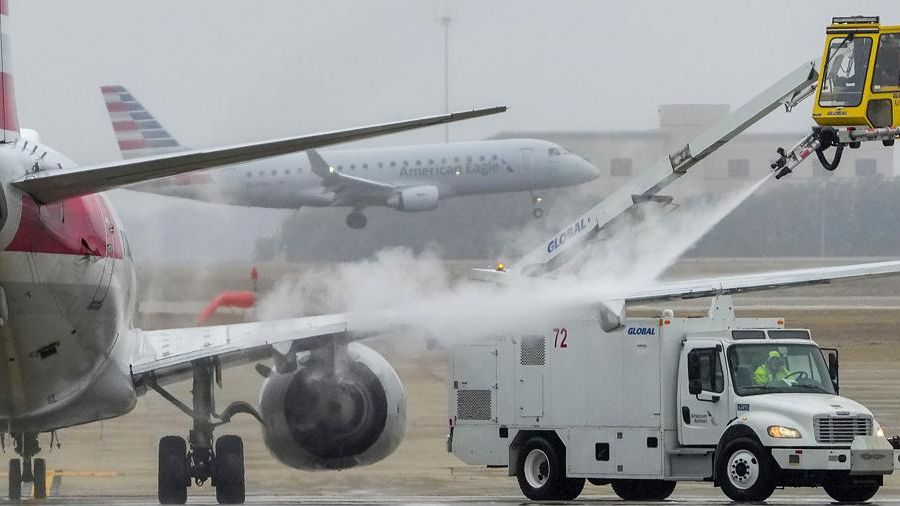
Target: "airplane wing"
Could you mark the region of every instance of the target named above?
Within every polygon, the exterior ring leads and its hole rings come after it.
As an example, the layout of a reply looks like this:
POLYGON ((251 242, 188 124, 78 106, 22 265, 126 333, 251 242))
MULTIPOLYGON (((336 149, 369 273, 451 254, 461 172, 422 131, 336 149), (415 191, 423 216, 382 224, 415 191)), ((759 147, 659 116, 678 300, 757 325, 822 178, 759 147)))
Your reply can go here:
MULTIPOLYGON (((335 339, 348 339, 348 316, 344 314, 327 315, 260 322, 213 326, 180 328, 151 331, 135 330, 140 344, 139 358, 130 366, 134 385, 140 385, 151 379, 162 384, 186 378, 191 373, 192 361, 214 357, 222 365, 231 366, 269 358, 276 352, 287 354, 320 347, 335 339)), ((357 335, 357 339, 365 336, 357 335)))
POLYGON ((356 140, 504 112, 508 108, 501 106, 439 115, 403 121, 259 142, 156 156, 63 170, 40 170, 13 181, 12 185, 29 194, 37 201, 44 204, 72 197, 105 191, 132 184, 221 166, 241 163, 356 140))
POLYGON ((393 185, 346 174, 337 170, 326 161, 314 148, 306 151, 310 164, 312 172, 322 179, 323 186, 334 192, 338 201, 352 201, 354 197, 381 197, 385 198, 398 188, 393 185))
POLYGON ((623 296, 626 303, 711 297, 718 295, 730 295, 760 291, 821 284, 858 279, 867 279, 900 275, 900 261, 881 262, 764 273, 670 282, 657 283, 651 288, 638 290, 623 296))

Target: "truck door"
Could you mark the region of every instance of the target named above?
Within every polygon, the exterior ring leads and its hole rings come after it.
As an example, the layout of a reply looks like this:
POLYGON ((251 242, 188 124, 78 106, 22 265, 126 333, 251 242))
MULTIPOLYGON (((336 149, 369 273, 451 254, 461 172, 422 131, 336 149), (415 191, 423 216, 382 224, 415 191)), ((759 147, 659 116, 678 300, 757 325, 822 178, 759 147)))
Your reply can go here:
POLYGON ((683 349, 679 367, 679 426, 679 441, 684 446, 716 446, 729 420, 729 398, 728 377, 725 373, 723 347, 715 342, 698 342, 689 340, 683 349))
POLYGON ((466 345, 453 347, 451 377, 455 398, 451 398, 451 411, 457 423, 471 424, 490 423, 495 423, 497 419, 497 369, 498 353, 496 345, 466 345))

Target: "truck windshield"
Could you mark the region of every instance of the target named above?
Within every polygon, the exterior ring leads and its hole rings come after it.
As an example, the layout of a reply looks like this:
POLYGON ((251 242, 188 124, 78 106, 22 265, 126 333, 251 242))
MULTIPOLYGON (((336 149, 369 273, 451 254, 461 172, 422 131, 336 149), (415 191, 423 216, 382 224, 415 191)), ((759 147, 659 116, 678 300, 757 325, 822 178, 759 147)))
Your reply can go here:
POLYGON ((834 107, 843 106, 854 107, 861 104, 872 45, 872 39, 867 37, 844 38, 840 37, 832 39, 830 44, 819 103, 823 107, 834 107))
POLYGON ((773 343, 769 344, 733 344, 728 350, 728 360, 735 392, 741 396, 774 393, 814 393, 831 394, 835 393, 825 361, 819 348, 813 345, 773 343))

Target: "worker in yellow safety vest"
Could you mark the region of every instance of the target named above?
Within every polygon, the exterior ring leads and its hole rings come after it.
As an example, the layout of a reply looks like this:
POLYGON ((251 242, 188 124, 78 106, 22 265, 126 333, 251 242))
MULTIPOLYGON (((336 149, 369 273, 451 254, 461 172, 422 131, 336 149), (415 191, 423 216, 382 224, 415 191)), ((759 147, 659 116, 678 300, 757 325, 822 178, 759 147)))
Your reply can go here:
POLYGON ((790 371, 784 366, 784 360, 781 355, 777 350, 771 350, 768 355, 767 361, 756 369, 754 373, 754 378, 757 384, 766 384, 781 380, 790 375, 790 371))

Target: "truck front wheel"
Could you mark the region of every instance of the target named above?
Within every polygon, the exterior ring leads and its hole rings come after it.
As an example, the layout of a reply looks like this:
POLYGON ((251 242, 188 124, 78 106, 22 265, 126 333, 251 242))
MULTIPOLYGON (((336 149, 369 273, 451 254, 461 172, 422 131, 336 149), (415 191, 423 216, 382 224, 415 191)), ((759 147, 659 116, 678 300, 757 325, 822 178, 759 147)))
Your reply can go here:
POLYGON ((849 485, 842 483, 824 483, 822 486, 826 493, 837 502, 842 503, 859 503, 867 501, 873 497, 881 487, 876 484, 854 485, 849 485))
POLYGON ((726 444, 722 453, 717 459, 717 475, 719 483, 724 493, 731 499, 738 502, 760 502, 766 500, 775 490, 775 466, 770 455, 766 451, 758 442, 751 438, 741 437, 733 440, 726 444))
POLYGON ((520 488, 525 496, 532 500, 573 500, 580 494, 584 486, 585 479, 567 478, 565 474, 565 464, 562 452, 543 437, 538 436, 528 440, 518 454, 516 466, 516 474, 520 488))

